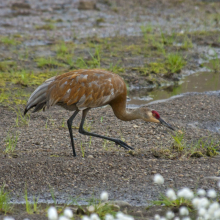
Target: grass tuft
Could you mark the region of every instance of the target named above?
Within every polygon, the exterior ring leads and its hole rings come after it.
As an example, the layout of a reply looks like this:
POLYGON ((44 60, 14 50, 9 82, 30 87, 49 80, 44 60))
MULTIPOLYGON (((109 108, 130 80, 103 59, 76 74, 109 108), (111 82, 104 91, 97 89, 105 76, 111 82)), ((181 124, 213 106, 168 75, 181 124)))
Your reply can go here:
POLYGON ((10 193, 5 190, 5 186, 3 184, 2 187, 0 189, 0 214, 1 212, 7 214, 5 213, 9 213, 12 208, 11 204, 9 204, 10 199, 9 194, 10 193))

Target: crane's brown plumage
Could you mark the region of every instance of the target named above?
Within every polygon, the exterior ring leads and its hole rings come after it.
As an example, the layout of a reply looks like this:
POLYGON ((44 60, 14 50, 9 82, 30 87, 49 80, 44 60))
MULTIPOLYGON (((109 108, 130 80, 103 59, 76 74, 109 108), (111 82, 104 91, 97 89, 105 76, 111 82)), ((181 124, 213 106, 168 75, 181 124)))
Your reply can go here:
POLYGON ((35 107, 34 112, 50 107, 54 105, 59 105, 68 110, 75 111, 75 113, 71 116, 67 122, 69 130, 74 156, 76 156, 72 132, 72 121, 81 109, 83 113, 81 124, 79 130, 80 133, 106 139, 113 141, 126 149, 133 149, 125 143, 120 140, 99 135, 87 132, 83 129, 84 120, 89 109, 103 106, 109 104, 112 108, 116 117, 122 120, 127 121, 138 119, 142 119, 148 122, 162 123, 173 130, 173 128, 161 119, 159 115, 156 111, 151 111, 146 107, 141 107, 130 112, 126 110, 126 101, 127 91, 125 83, 121 77, 111 72, 99 69, 86 70, 82 69, 83 70, 77 70, 65 73, 56 77, 53 77, 47 80, 33 92, 29 99, 24 112, 25 115, 28 110, 35 107))

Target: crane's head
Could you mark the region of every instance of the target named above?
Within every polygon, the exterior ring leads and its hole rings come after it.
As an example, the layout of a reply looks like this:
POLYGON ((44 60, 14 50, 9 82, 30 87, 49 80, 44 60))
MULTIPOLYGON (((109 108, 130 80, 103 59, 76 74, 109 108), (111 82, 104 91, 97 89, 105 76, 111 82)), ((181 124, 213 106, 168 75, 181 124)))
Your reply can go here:
POLYGON ((160 123, 165 126, 173 130, 176 130, 173 127, 162 119, 157 111, 154 110, 152 111, 146 108, 145 109, 145 114, 143 119, 145 120, 143 121, 149 122, 160 123))

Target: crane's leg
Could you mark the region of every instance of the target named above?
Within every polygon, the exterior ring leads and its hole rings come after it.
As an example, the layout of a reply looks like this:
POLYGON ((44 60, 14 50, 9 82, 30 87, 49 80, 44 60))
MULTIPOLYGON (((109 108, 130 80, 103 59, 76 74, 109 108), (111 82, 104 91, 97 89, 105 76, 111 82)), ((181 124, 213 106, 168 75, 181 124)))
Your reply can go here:
POLYGON ((124 142, 118 139, 112 138, 111 138, 104 136, 92 133, 85 131, 83 127, 87 113, 89 110, 90 109, 87 109, 83 110, 81 123, 79 129, 79 133, 86 135, 92 136, 105 139, 115 142, 118 146, 119 145, 124 148, 128 150, 131 149, 133 150, 133 148, 128 145, 124 142))
POLYGON ((71 142, 73 152, 73 156, 76 156, 76 154, 75 150, 73 137, 72 130, 72 123, 74 119, 79 112, 79 110, 76 110, 73 114, 67 121, 67 123, 69 131, 71 142))

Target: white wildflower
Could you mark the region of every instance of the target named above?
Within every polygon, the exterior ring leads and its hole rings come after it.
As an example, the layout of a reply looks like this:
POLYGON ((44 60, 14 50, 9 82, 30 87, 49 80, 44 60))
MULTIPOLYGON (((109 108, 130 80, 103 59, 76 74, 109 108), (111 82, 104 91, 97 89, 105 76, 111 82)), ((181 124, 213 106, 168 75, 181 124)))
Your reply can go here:
POLYGON ((95 211, 95 207, 93 205, 89 205, 91 206, 87 207, 88 211, 91 213, 95 211))
POLYGON ((196 197, 196 199, 195 197, 192 201, 192 205, 193 203, 194 208, 198 208, 199 207, 200 199, 196 197))
POLYGON ((158 174, 155 174, 154 177, 154 179, 153 179, 156 184, 163 184, 164 183, 164 179, 162 175, 158 174))
POLYGON ((207 208, 209 206, 210 202, 206 197, 199 199, 198 209, 199 208, 207 208))
POLYGON ((82 219, 83 220, 92 220, 87 216, 83 216, 82 219))
POLYGON ((161 217, 160 220, 168 220, 164 217, 161 217))
POLYGON ((200 216, 199 217, 198 216, 196 220, 204 220, 204 218, 200 216))
POLYGON ((191 220, 191 218, 189 217, 186 217, 182 218, 182 220, 191 220))
POLYGON ((100 197, 102 201, 108 201, 108 193, 104 191, 105 192, 102 192, 100 197))
POLYGON ((220 209, 217 209, 214 213, 213 215, 215 217, 213 218, 220 219, 220 209))
POLYGON ((57 219, 60 220, 68 220, 70 219, 65 216, 61 216, 57 219))
POLYGON ((177 194, 179 196, 177 197, 182 197, 189 200, 193 199, 194 195, 194 193, 192 192, 193 191, 188 188, 184 188, 180 190, 179 190, 177 194))
POLYGON ((131 216, 125 215, 124 213, 120 212, 119 211, 116 215, 117 219, 120 220, 133 220, 135 219, 131 216))
POLYGON ((180 218, 179 217, 175 217, 174 220, 180 220, 180 218))
POLYGON ((207 196, 211 198, 215 198, 217 195, 216 196, 216 191, 213 189, 209 189, 207 193, 207 196))
POLYGON ((185 207, 181 207, 179 211, 180 215, 189 215, 189 212, 187 208, 185 207))
POLYGON ((51 220, 57 220, 58 218, 58 216, 57 211, 55 207, 50 207, 48 210, 48 219, 51 220))
POLYGON ((175 214, 171 211, 168 211, 166 214, 166 218, 169 219, 170 219, 174 218, 175 214))
POLYGON ((64 211, 64 216, 66 216, 68 218, 72 218, 73 217, 73 213, 71 209, 70 208, 66 208, 64 211))
POLYGON ((200 208, 198 211, 198 215, 202 216, 206 216, 205 215, 207 212, 208 211, 204 208, 200 208))
POLYGON ((206 191, 203 189, 198 189, 197 194, 200 196, 205 196, 206 195, 206 191))
POLYGON ((95 213, 93 213, 92 215, 91 213, 90 219, 93 220, 100 220, 99 216, 95 213))
POLYGON ((161 220, 160 215, 156 214, 154 217, 155 220, 160 220, 160 218, 161 220))
POLYGON ((7 216, 2 219, 4 220, 16 220, 12 217, 7 216))
POLYGON ((171 200, 176 200, 177 198, 174 190, 172 189, 168 189, 166 192, 166 196, 171 200))
POLYGON ((106 220, 114 220, 114 217, 110 214, 106 214, 105 219, 106 220))

